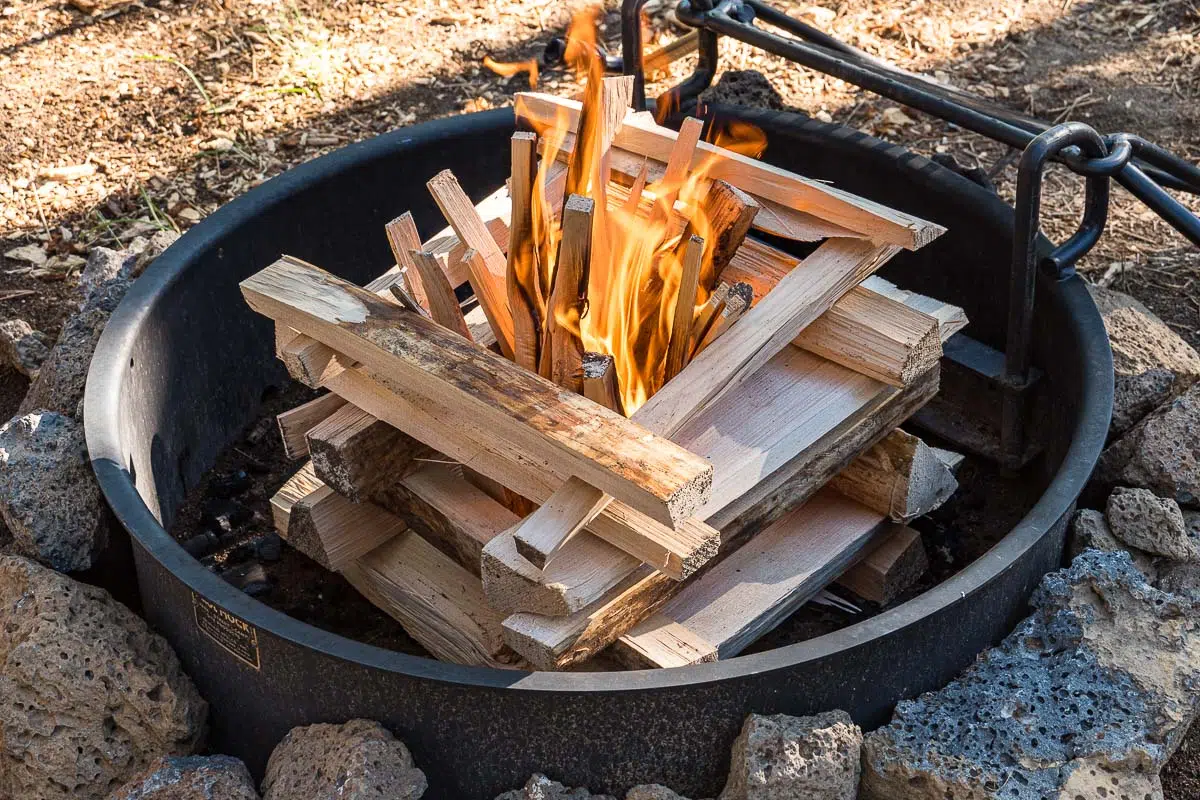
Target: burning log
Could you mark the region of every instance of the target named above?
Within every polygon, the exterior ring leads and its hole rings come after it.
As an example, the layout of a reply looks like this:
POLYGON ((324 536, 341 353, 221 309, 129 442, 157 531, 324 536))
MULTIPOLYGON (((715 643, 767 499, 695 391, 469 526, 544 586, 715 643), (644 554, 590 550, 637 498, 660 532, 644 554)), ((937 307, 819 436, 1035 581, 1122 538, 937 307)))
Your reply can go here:
POLYGON ((582 365, 583 374, 584 394, 587 398, 617 413, 623 414, 621 399, 617 388, 615 362, 612 356, 585 352, 582 365))
POLYGON ((723 180, 717 180, 712 182, 704 196, 701 205, 703 218, 706 222, 709 247, 705 260, 701 283, 707 292, 715 286, 723 271, 742 244, 760 208, 759 204, 750 196, 723 180))
POLYGON ((726 282, 720 282, 710 295, 704 305, 696 312, 691 325, 688 348, 689 360, 698 350, 699 344, 704 338, 710 327, 716 319, 724 310, 731 287, 726 282))
POLYGON ((587 300, 588 272, 591 259, 594 201, 572 193, 564 207, 562 222, 562 238, 554 278, 546 324, 546 336, 542 351, 542 374, 561 386, 577 393, 582 393, 583 386, 582 377, 583 344, 580 337, 579 328, 587 300))
POLYGON ((665 380, 671 380, 684 368, 689 351, 692 323, 700 282, 705 250, 705 240, 699 236, 693 235, 688 239, 683 258, 679 289, 672 319, 672 324, 665 369, 665 380))
POLYGON ((668 219, 690 170, 693 157, 703 129, 703 123, 696 118, 688 117, 683 121, 678 135, 673 143, 668 156, 664 175, 654 186, 657 197, 651 215, 651 224, 662 224, 668 219))
POLYGON ((519 132, 513 135, 511 142, 511 170, 510 191, 512 197, 507 258, 506 283, 508 299, 514 326, 514 359, 519 366, 531 371, 537 371, 539 361, 541 320, 545 312, 545 300, 542 296, 538 277, 539 269, 533 226, 533 202, 537 168, 536 161, 536 134, 519 132))
POLYGON ((699 340, 694 349, 693 357, 701 352, 710 345, 725 332, 747 312, 751 306, 753 299, 753 291, 748 284, 740 282, 728 288, 720 309, 714 316, 708 325, 703 336, 699 340))

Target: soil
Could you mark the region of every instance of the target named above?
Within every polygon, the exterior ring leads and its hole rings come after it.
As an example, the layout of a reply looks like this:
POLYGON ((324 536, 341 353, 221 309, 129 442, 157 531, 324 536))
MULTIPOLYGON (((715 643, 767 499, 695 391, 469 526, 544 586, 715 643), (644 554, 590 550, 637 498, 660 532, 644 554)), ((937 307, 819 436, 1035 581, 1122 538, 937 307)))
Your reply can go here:
MULTIPOLYGON (((339 146, 414 122, 508 104, 512 92, 528 87, 527 77, 498 78, 479 65, 484 54, 509 62, 532 58, 568 21, 567 5, 539 0, 345 0, 275 4, 251 0, 0 0, 0 119, 0 319, 22 318, 53 337, 78 300, 76 258, 95 245, 119 246, 158 227, 185 230, 221 205, 277 173, 339 146), (51 262, 40 271, 4 255, 24 244, 40 245, 51 262), (55 175, 53 167, 79 166, 75 175, 55 175)), ((1194 0, 913 0, 841 0, 824 4, 789 0, 775 5, 874 55, 1048 120, 1079 119, 1104 132, 1131 129, 1195 162, 1200 154, 1200 9, 1194 0)), ((896 141, 927 155, 946 154, 991 176, 1002 195, 1011 200, 1016 175, 1012 155, 993 143, 735 42, 721 42, 721 69, 757 69, 767 76, 789 106, 896 141)), ((1086 278, 1136 295, 1193 345, 1200 345, 1200 253, 1121 190, 1115 190, 1106 237, 1079 266, 1086 278)), ((304 592, 303 560, 283 555, 263 565, 276 579, 263 599, 299 617, 398 649, 415 647, 338 580, 304 592), (345 606, 344 619, 327 619, 328 608, 345 606)), ((959 498, 925 524, 934 578, 957 567, 988 539, 975 523, 992 513, 987 499, 998 484, 977 465, 967 465, 959 498)), ((253 477, 244 502, 262 515, 237 535, 262 540, 269 529, 265 500, 283 478, 273 435, 224 454, 213 475, 244 470, 253 477)), ((1046 178, 1042 223, 1053 241, 1070 235, 1082 207, 1079 179, 1057 168, 1046 178)), ((1200 731, 1190 736, 1163 775, 1168 799, 1200 798, 1200 731)), ((23 377, 0 369, 0 411, 12 413, 26 388, 23 377)), ((651 2, 651 36, 661 42, 680 35, 665 2, 651 2)), ((687 75, 695 59, 689 57, 649 88, 651 96, 687 75)), ((571 75, 547 70, 542 87, 558 94, 576 88, 571 75)), ((619 29, 611 3, 602 36, 614 52, 619 29)), ((226 571, 239 558, 232 550, 212 566, 226 571)), ((189 513, 197 529, 199 505, 180 516, 180 532, 189 513)))

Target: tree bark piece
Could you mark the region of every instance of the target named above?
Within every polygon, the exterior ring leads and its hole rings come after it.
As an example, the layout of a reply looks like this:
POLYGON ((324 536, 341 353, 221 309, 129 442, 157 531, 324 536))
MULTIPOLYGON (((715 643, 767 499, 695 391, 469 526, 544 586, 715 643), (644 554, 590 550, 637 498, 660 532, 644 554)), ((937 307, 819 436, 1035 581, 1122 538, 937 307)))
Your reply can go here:
POLYGON ((889 604, 919 580, 928 567, 928 558, 919 533, 911 528, 906 526, 893 529, 857 564, 841 575, 837 581, 839 585, 854 592, 864 599, 882 605, 889 604))
POLYGON ((326 419, 311 429, 308 434, 310 456, 318 478, 339 494, 355 503, 367 502, 378 488, 388 484, 414 468, 414 460, 431 457, 434 451, 404 433, 353 405, 345 404, 326 419))
POLYGON ((308 455, 309 449, 306 433, 345 404, 345 400, 334 394, 326 393, 291 410, 281 413, 276 417, 282 438, 285 455, 290 459, 298 459, 308 455))
MULTIPOLYGON (((709 178, 726 180, 752 195, 775 201, 789 208, 813 214, 836 224, 869 236, 877 241, 911 249, 918 249, 944 232, 943 227, 748 157, 700 141, 696 148, 691 167, 707 164, 709 178)), ((619 148, 664 162, 668 159, 678 133, 640 118, 629 117, 619 130, 612 143, 619 148)), ((539 93, 519 93, 516 99, 517 115, 524 118, 553 120, 558 113, 565 113, 572 131, 578 124, 580 104, 576 101, 539 93)))
POLYGON ((472 286, 504 355, 511 360, 513 356, 513 320, 507 304, 505 283, 506 260, 477 211, 461 188, 452 172, 444 170, 426 184, 435 201, 461 241, 477 254, 468 260, 464 254, 472 286))
POLYGON ((665 525, 676 526, 704 501, 711 489, 712 467, 707 462, 576 395, 572 395, 414 314, 403 311, 311 265, 284 258, 240 284, 247 302, 257 311, 321 339, 395 385, 443 404, 445 411, 491 429, 485 432, 474 427, 483 440, 478 443, 512 453, 513 458, 531 458, 557 464, 564 474, 576 475, 611 493, 665 525))
POLYGON ((917 437, 898 428, 857 459, 830 482, 832 488, 897 522, 907 523, 941 506, 957 489, 958 484, 948 467, 939 459, 934 451, 917 437))

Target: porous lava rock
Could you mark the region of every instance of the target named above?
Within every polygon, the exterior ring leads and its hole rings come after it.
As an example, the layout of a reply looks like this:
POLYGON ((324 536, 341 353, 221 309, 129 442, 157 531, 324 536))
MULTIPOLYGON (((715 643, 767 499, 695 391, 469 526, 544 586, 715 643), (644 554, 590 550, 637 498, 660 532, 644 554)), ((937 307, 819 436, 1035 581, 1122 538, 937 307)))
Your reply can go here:
POLYGON ((991 798, 1010 800, 1101 798, 1139 800, 1162 797, 1158 773, 1179 744, 1197 712, 1195 688, 1200 680, 1200 618, 1193 603, 1151 587, 1125 554, 1089 550, 1077 557, 1069 568, 1046 576, 1031 601, 1036 610, 998 646, 985 652, 961 675, 943 689, 898 704, 891 723, 865 736, 861 796, 865 800, 957 800, 991 798))
POLYGON ((0 322, 0 362, 6 364, 27 377, 36 378, 38 372, 49 352, 49 339, 45 334, 32 328, 29 323, 21 319, 15 319, 0 322))
POLYGON ((700 102, 777 110, 781 110, 785 107, 782 97, 765 75, 756 70, 730 70, 722 73, 717 83, 704 91, 700 96, 700 102))
POLYGON ((271 754, 262 786, 263 800, 378 800, 416 800, 426 791, 427 783, 424 773, 416 767, 408 748, 380 723, 357 718, 341 725, 319 724, 293 728, 271 754))
POLYGON ((38 410, 12 419, 0 429, 0 514, 13 535, 17 551, 59 571, 87 570, 106 545, 108 537, 108 518, 101 492, 89 463, 82 424, 68 416, 47 410, 38 410))
POLYGON ((191 754, 202 740, 208 707, 183 671, 171 647, 139 617, 98 588, 84 585, 18 556, 1 556, 0 561, 0 717, 0 797, 85 800, 105 798, 161 755, 191 754))
POLYGON ((114 793, 109 800, 260 800, 249 771, 241 760, 228 756, 210 756, 162 757, 114 793))
POLYGON ((497 796, 494 800, 616 800, 611 795, 593 795, 584 787, 568 787, 541 774, 534 773, 522 788, 507 791, 497 796))
POLYGON ((1130 546, 1177 561, 1196 561, 1199 555, 1195 545, 1188 535, 1182 512, 1175 500, 1158 497, 1148 490, 1136 488, 1116 488, 1107 500, 1105 515, 1109 529, 1115 537, 1130 546))
POLYGON ((784 800, 810 797, 825 800, 852 800, 856 797, 860 773, 860 754, 864 734, 844 711, 836 710, 806 717, 750 714, 732 748, 730 774, 719 800, 784 800))
POLYGON ((1185 390, 1200 377, 1200 354, 1140 302, 1126 294, 1090 284, 1089 289, 1103 319, 1113 352, 1114 372, 1114 405, 1110 433, 1117 434, 1123 433, 1156 408, 1185 390))
POLYGON ((1102 486, 1122 486, 1148 489, 1159 496, 1173 499, 1183 507, 1200 508, 1200 382, 1191 386, 1179 396, 1159 407, 1105 450, 1097 470, 1097 482, 1102 486))
POLYGON ((1109 527, 1103 512, 1092 509, 1080 509, 1073 515, 1068 551, 1069 556, 1073 558, 1088 549, 1094 549, 1106 552, 1128 552, 1134 564, 1152 581, 1157 573, 1153 556, 1122 542, 1115 537, 1109 527))
POLYGON ((669 788, 658 784, 646 784, 633 787, 625 794, 625 800, 686 800, 688 799, 678 794, 669 788))

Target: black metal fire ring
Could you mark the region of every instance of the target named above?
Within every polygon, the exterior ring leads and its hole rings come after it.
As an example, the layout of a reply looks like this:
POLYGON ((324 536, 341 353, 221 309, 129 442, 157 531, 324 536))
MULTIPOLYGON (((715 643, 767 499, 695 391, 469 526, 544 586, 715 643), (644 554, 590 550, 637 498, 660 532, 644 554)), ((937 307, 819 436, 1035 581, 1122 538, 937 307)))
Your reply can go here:
MULTIPOLYGON (((1041 498, 1004 540, 952 578, 908 603, 837 632, 768 652, 674 670, 615 673, 526 673, 459 666, 388 651, 316 629, 269 608, 223 582, 178 546, 151 512, 134 482, 155 502, 195 480, 258 402, 259 388, 239 386, 234 378, 265 373, 272 339, 266 324, 244 323, 235 280, 212 280, 196 265, 245 275, 277 256, 289 233, 320 249, 326 241, 278 211, 310 193, 381 190, 374 175, 414 152, 412 172, 423 176, 468 158, 485 160, 477 140, 502 140, 513 124, 511 110, 498 110, 428 123, 352 145, 285 173, 222 208, 177 242, 137 281, 108 324, 91 365, 85 400, 86 433, 93 466, 108 501, 135 544, 135 558, 146 617, 174 644, 187 670, 213 705, 214 747, 244 758, 258 775, 273 745, 292 725, 362 716, 381 719, 408 743, 431 782, 430 797, 491 797, 537 770, 598 791, 657 781, 690 795, 714 794, 725 769, 727 748, 744 712, 806 713, 837 704, 870 727, 884 720, 896 700, 941 685, 1021 616, 1024 598, 1061 556, 1065 522, 1105 442, 1112 399, 1111 355, 1101 320, 1078 276, 1039 289, 1059 357, 1071 360, 1058 366, 1076 394, 1062 463, 1041 498), (195 397, 187 370, 220 370, 221 397, 195 397), (235 629, 223 633, 247 639, 220 647, 208 626, 221 625, 221 611, 233 615, 235 629), (228 345, 229 356, 204 362, 203 340, 228 345), (164 308, 161 299, 186 290, 187 306, 164 308), (890 669, 898 678, 886 686, 860 676, 881 674, 890 669), (195 336, 171 338, 172 326, 195 325, 195 336)), ((1011 209, 971 182, 908 151, 853 131, 786 114, 738 112, 768 130, 769 142, 805 135, 862 160, 861 169, 887 168, 911 182, 912 192, 944 192, 991 224, 1011 229, 1011 209)), ((386 247, 381 234, 379 260, 325 265, 361 282, 383 262, 386 247)), ((396 209, 394 196, 344 201, 383 220, 396 209)))

